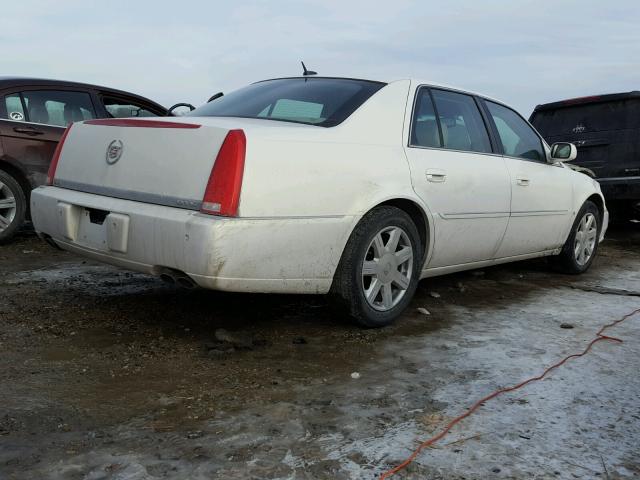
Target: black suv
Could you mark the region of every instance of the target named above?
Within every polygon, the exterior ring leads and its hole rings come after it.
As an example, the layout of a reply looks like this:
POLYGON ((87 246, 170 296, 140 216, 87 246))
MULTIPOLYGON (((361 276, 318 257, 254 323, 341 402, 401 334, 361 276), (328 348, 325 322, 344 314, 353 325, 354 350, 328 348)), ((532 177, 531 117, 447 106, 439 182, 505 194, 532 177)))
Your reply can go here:
POLYGON ((50 161, 60 138, 68 125, 74 122, 97 118, 144 117, 164 116, 169 113, 163 106, 138 95, 105 87, 64 81, 14 77, 0 77, 0 243, 9 239, 29 216, 29 198, 31 190, 45 182, 50 161))
POLYGON ((591 171, 600 184, 613 218, 620 220, 636 217, 640 219, 640 90, 627 93, 611 94, 579 98, 551 103, 537 106, 531 116, 530 121, 543 136, 549 144, 561 141, 574 143, 578 149, 578 155, 575 164, 591 171))

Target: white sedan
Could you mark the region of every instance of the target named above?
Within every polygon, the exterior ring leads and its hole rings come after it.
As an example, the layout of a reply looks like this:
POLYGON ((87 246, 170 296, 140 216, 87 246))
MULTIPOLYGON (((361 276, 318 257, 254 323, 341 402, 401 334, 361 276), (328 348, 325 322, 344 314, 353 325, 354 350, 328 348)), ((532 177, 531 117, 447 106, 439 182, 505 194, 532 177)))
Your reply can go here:
POLYGON ((556 144, 550 149, 537 132, 514 109, 485 96, 415 80, 381 82, 343 78, 297 77, 258 82, 216 99, 181 118, 88 120, 69 127, 52 162, 47 185, 32 192, 32 216, 36 230, 47 241, 66 250, 110 264, 155 275, 187 287, 196 286, 227 291, 334 294, 360 324, 371 327, 389 324, 407 307, 421 278, 541 256, 554 256, 566 272, 581 273, 590 267, 607 227, 608 214, 598 182, 563 165, 577 156, 572 144, 556 144))

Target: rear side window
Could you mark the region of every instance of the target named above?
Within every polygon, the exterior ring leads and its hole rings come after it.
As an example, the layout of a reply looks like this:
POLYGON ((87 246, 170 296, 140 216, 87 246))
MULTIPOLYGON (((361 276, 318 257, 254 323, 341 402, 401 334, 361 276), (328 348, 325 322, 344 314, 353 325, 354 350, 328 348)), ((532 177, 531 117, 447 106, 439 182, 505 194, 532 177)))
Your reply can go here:
POLYGON ((116 118, 145 117, 155 117, 159 115, 149 110, 142 105, 132 101, 108 97, 102 97, 103 103, 107 112, 111 117, 116 118))
POLYGON ((539 161, 545 160, 545 156, 541 140, 535 132, 515 111, 503 106, 489 101, 485 101, 488 109, 497 129, 503 149, 504 155, 539 161))
POLYGON ((536 111, 531 119, 532 123, 544 137, 565 134, 576 134, 592 132, 640 128, 640 100, 636 99, 623 100, 586 104, 580 104, 553 109, 536 111))
POLYGON ((26 91, 21 94, 27 110, 28 121, 35 123, 45 124, 65 127, 74 122, 92 119, 96 118, 95 111, 89 94, 84 92, 58 91, 52 90, 45 90, 41 91, 26 91))
POLYGON ((433 89, 432 92, 442 134, 443 147, 448 149, 487 153, 492 152, 489 136, 481 114, 473 97, 469 95, 449 91, 433 89))
POLYGON ((7 95, 4 99, 6 116, 7 119, 15 121, 25 121, 26 119, 24 110, 21 99, 20 94, 16 93, 16 94, 7 95))
POLYGON ((190 112, 186 116, 242 117, 294 122, 329 127, 337 125, 347 118, 372 95, 385 85, 384 83, 359 80, 323 78, 294 78, 270 80, 256 83, 218 98, 209 103, 190 112))

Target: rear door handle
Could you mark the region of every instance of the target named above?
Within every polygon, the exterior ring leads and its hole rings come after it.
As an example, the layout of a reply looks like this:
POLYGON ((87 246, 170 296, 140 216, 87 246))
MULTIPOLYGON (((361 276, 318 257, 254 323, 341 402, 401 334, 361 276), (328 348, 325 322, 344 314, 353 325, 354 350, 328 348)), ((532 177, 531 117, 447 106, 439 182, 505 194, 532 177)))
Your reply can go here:
POLYGON ((530 180, 526 178, 517 178, 517 185, 522 186, 529 186, 530 184, 530 180))
POLYGON ((444 170, 438 169, 427 169, 426 172, 426 177, 429 182, 438 183, 440 183, 445 182, 446 178, 446 173, 444 170))
POLYGON ((20 133, 32 136, 43 135, 44 133, 43 131, 37 130, 33 128, 27 127, 16 127, 12 130, 17 133, 20 133))

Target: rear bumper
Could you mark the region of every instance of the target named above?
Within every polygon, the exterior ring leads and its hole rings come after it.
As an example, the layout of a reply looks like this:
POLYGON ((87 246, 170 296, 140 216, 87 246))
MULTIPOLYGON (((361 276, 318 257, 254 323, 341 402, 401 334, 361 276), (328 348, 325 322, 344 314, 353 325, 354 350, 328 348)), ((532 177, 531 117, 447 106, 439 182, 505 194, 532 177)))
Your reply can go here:
POLYGON ((335 270, 354 219, 350 217, 308 218, 268 218, 252 219, 215 217, 188 210, 124 200, 54 187, 40 187, 32 192, 31 204, 34 227, 39 234, 46 234, 61 248, 102 262, 136 271, 157 275, 167 268, 182 271, 202 287, 227 291, 301 293, 326 293, 330 288, 335 270), (111 212, 102 225, 91 223, 86 209, 98 209, 111 212))
POLYGON ((640 202, 640 176, 634 176, 632 177, 622 177, 600 178, 597 179, 601 187, 602 192, 606 199, 610 201, 631 201, 640 202))

